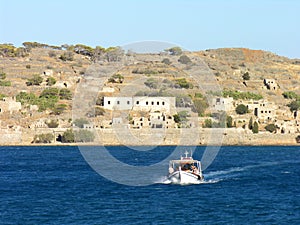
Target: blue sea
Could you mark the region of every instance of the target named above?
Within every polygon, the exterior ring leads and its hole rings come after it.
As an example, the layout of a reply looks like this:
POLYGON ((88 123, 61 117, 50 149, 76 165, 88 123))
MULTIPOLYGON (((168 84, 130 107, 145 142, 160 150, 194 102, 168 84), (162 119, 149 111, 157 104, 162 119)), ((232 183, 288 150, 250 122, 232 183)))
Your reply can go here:
MULTIPOLYGON (((36 147, 0 147, 0 224, 144 224, 274 224, 300 224, 300 147, 237 147, 222 147, 213 162, 204 170, 205 182, 197 185, 173 185, 164 183, 161 174, 157 174, 157 182, 146 186, 130 186, 117 183, 101 176, 87 163, 77 147, 36 147)), ((124 147, 110 147, 109 151, 115 158, 133 166, 146 166, 168 156, 173 151, 173 147, 158 147, 150 151, 137 151, 124 147)), ((201 159, 205 147, 198 147, 194 152, 194 158, 201 159)), ((167 175, 168 168, 166 163, 165 168, 167 175)))

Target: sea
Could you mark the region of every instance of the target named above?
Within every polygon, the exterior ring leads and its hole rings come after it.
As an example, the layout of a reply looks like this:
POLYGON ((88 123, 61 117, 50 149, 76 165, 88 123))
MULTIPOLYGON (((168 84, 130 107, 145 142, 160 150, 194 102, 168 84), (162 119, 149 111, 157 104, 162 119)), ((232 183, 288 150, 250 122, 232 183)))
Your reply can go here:
MULTIPOLYGON (((139 171, 170 157, 175 148, 171 146, 155 147, 148 151, 143 151, 124 146, 108 147, 104 150, 97 150, 97 154, 102 155, 101 151, 106 151, 117 160, 137 170, 135 174, 129 173, 130 182, 114 179, 114 174, 121 170, 124 175, 124 167, 118 168, 110 177, 94 168, 77 146, 47 146, 19 147, 0 147, 0 224, 131 224, 244 224, 300 224, 300 146, 243 146, 221 147, 215 157, 203 172, 205 179, 203 183, 191 185, 179 185, 169 184, 165 182, 168 167, 167 163, 163 163, 162 167, 165 171, 158 173, 153 172, 151 178, 154 182, 139 184, 139 177, 134 177, 139 171)), ((194 159, 202 159, 206 147, 194 147, 193 152, 194 159)), ((96 151, 96 147, 90 147, 90 151, 96 151)))

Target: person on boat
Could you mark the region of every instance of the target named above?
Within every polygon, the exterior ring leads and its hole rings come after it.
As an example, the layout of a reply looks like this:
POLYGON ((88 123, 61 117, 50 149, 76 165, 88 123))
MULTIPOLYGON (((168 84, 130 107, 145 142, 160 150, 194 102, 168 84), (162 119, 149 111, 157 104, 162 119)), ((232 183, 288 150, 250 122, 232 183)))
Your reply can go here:
POLYGON ((199 172, 196 166, 193 165, 191 168, 192 168, 192 172, 198 174, 199 172))

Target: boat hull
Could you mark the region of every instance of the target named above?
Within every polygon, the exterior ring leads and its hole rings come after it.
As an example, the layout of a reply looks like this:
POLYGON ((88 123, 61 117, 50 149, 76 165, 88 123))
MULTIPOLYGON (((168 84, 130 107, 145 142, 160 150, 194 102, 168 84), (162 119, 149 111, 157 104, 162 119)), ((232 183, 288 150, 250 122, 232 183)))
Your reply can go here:
POLYGON ((168 179, 171 183, 176 184, 196 184, 200 183, 203 179, 200 175, 194 173, 182 171, 176 171, 168 176, 168 179))

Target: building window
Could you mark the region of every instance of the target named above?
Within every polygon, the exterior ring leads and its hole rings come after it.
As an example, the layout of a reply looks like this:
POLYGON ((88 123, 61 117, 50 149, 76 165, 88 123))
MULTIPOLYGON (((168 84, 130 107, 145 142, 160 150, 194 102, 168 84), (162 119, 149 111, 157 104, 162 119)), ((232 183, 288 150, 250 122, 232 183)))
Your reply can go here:
POLYGON ((148 101, 146 101, 146 105, 148 105, 148 101))
POLYGON ((271 111, 268 112, 271 113, 271 111))
POLYGON ((111 103, 109 100, 108 102, 107 102, 109 106, 111 103))
POLYGON ((117 101, 118 106, 120 103, 120 101, 117 101))
POLYGON ((159 105, 159 102, 157 102, 157 105, 159 105))
POLYGON ((152 100, 151 104, 154 105, 154 102, 152 100))
POLYGON ((162 102, 162 105, 165 105, 165 102, 162 102))
POLYGON ((127 101, 128 106, 130 103, 130 101, 127 101))
POLYGON ((263 113, 263 111, 260 112, 263 113))
POLYGON ((136 101, 136 104, 139 105, 139 101, 136 101))

